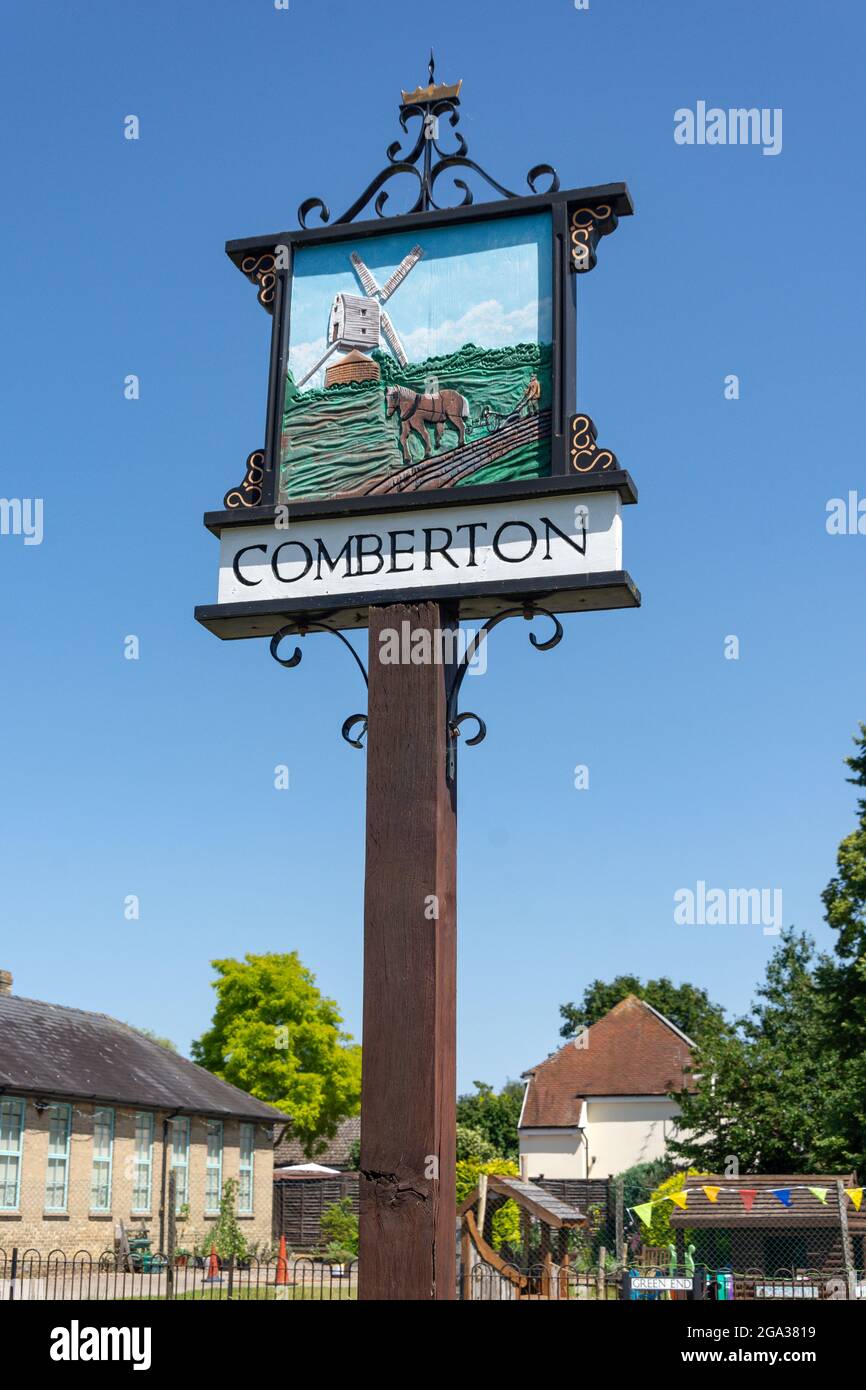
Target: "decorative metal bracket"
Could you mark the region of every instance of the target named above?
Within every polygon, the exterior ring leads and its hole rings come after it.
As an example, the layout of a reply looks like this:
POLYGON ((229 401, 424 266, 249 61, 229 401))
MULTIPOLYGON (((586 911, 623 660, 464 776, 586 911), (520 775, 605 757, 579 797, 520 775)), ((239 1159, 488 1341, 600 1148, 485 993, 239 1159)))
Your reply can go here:
POLYGON ((535 650, 546 651, 558 645, 563 635, 563 628, 556 615, 534 603, 528 602, 520 606, 504 610, 488 620, 473 637, 456 668, 447 697, 446 714, 446 774, 448 781, 453 783, 456 779, 457 740, 460 735, 461 725, 467 720, 474 720, 477 725, 477 732, 466 740, 467 746, 475 746, 486 738, 487 728, 483 719, 473 712, 458 713, 459 698, 462 685, 473 658, 486 641, 488 634, 503 621, 510 617, 521 616, 528 622, 540 615, 550 618, 554 625, 554 634, 548 639, 542 642, 531 631, 528 637, 535 650))
MULTIPOLYGON (((392 143, 386 152, 388 163, 375 177, 363 192, 332 225, 352 222, 375 196, 374 211, 379 218, 385 217, 389 194, 384 185, 402 174, 415 181, 415 200, 406 212, 410 214, 442 208, 433 195, 436 184, 445 171, 461 169, 470 170, 504 198, 522 197, 501 184, 470 158, 466 140, 460 132, 455 133, 456 147, 450 150, 443 149, 439 142, 439 120, 445 116, 453 131, 459 123, 459 95, 461 84, 449 85, 435 83, 435 60, 431 51, 428 68, 429 84, 410 93, 403 92, 399 118, 402 129, 408 134, 410 120, 417 118, 421 124, 412 149, 404 151, 399 140, 392 143)), ((560 185, 556 170, 548 164, 538 164, 528 172, 527 181, 531 194, 538 193, 537 181, 543 177, 551 180, 545 192, 556 192, 560 185)), ((306 229, 308 217, 315 212, 323 224, 330 221, 330 210, 321 198, 313 197, 305 200, 298 209, 299 225, 306 229)), ((446 207, 465 206, 474 203, 474 195, 465 180, 454 177, 454 188, 463 194, 461 201, 445 203, 446 207)))
POLYGON ((569 432, 571 469, 581 474, 620 468, 617 457, 611 450, 599 448, 596 443, 597 431, 593 420, 587 414, 578 414, 571 418, 569 432))
MULTIPOLYGON (((303 638, 310 629, 329 633, 338 639, 351 654, 361 673, 366 687, 369 683, 367 671, 357 651, 342 633, 324 623, 316 621, 301 621, 282 628, 271 639, 269 648, 271 656, 284 668, 293 668, 299 666, 303 655, 300 647, 296 647, 290 658, 280 658, 278 651, 280 644, 284 638, 293 631, 303 638)), ((363 749, 363 739, 367 730, 367 715, 359 713, 349 716, 343 723, 340 734, 346 742, 356 749, 363 749), (358 733, 353 738, 352 731, 358 725, 358 733)))
POLYGON ((264 450, 258 449, 249 454, 246 461, 246 472, 243 481, 235 488, 230 489, 224 496, 224 505, 227 509, 248 508, 257 507, 261 504, 265 456, 264 450))
MULTIPOLYGON (((547 609, 531 602, 503 610, 488 620, 473 636, 455 669, 446 697, 446 777, 452 784, 456 778, 457 741, 464 721, 473 720, 477 726, 475 734, 466 740, 467 746, 476 746, 485 739, 487 732, 485 721, 473 711, 458 712, 460 694, 463 682, 475 656, 485 643, 490 632, 508 618, 519 616, 528 622, 539 616, 548 617, 554 624, 553 636, 544 641, 539 640, 533 632, 528 633, 530 642, 536 650, 547 651, 558 645, 563 635, 563 628, 558 618, 547 609)), ((341 632, 322 622, 310 621, 288 625, 276 632, 270 642, 270 655, 284 668, 295 668, 301 663, 302 649, 297 646, 290 658, 279 657, 279 647, 284 638, 294 632, 303 638, 309 630, 327 632, 339 639, 350 653, 361 672, 365 685, 369 686, 368 673, 357 651, 341 632)), ((367 715, 360 713, 348 716, 342 725, 341 736, 352 747, 362 750, 367 728, 367 715)))
POLYGON ((241 262, 240 269, 252 283, 258 285, 258 302, 272 314, 277 284, 277 258, 275 253, 264 253, 257 256, 251 255, 244 258, 241 262))
POLYGON ((600 203, 595 206, 570 207, 571 268, 575 273, 586 273, 592 270, 597 263, 596 248, 600 238, 614 232, 618 224, 618 217, 609 204, 600 203))

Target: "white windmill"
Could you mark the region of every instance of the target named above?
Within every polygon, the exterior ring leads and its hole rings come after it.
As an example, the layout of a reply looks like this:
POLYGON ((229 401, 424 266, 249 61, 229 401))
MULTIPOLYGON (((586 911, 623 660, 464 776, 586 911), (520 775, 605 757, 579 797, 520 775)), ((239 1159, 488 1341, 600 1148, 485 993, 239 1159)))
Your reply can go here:
POLYGON ((322 356, 297 384, 301 388, 335 351, 363 351, 367 353, 380 346, 383 338, 401 366, 407 366, 408 358, 392 322, 383 306, 405 279, 423 255, 423 249, 416 244, 381 287, 355 250, 349 257, 365 295, 361 296, 342 293, 336 295, 331 308, 328 325, 328 347, 322 356))

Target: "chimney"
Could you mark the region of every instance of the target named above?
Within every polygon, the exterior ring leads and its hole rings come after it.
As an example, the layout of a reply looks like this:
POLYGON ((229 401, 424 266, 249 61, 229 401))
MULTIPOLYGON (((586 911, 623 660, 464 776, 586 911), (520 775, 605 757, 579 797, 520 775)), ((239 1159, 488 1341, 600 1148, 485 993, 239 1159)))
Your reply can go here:
POLYGON ((0 970, 0 995, 12 995, 13 977, 11 972, 4 970, 0 970))

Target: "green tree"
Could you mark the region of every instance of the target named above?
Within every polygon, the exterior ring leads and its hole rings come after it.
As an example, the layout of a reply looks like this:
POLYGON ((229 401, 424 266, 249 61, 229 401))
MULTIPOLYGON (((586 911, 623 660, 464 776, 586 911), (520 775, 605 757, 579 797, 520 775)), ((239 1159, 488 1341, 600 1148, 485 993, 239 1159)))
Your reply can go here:
MULTIPOLYGON (((838 967, 835 972, 827 974, 827 987, 835 1017, 839 1051, 846 1061, 854 1063, 854 1072, 863 1082, 861 1094, 866 1092, 866 952, 866 797, 858 800, 858 827, 840 843, 837 858, 837 871, 822 895, 827 923, 837 934, 835 950, 838 967)), ((855 741, 857 752, 845 760, 854 775, 847 780, 857 787, 866 788, 866 724, 861 723, 855 741)))
POLYGON ((228 959, 211 962, 219 977, 212 982, 218 998, 211 1027, 192 1046, 192 1058, 217 1076, 285 1112, 290 1121, 290 1132, 301 1141, 306 1157, 314 1159, 334 1136, 341 1120, 357 1112, 359 1106, 361 1049, 342 1028, 342 1018, 334 1001, 323 996, 315 984, 315 976, 302 965, 296 952, 285 954, 246 955, 243 961, 228 959))
POLYGON ((177 1045, 169 1039, 161 1036, 149 1029, 135 1026, 131 1024, 126 1025, 142 1036, 171 1052, 178 1053, 177 1045))
POLYGON ((616 1180, 623 1184, 623 1207, 628 1209, 650 1200, 651 1195, 671 1173, 672 1165, 671 1161, 666 1159, 658 1159, 635 1165, 617 1176, 616 1180))
POLYGON ((322 1212, 320 1220, 320 1229, 330 1255, 335 1258, 345 1255, 357 1256, 359 1249, 359 1218, 353 1211, 351 1198, 345 1197, 325 1208, 322 1212))
POLYGON ((496 1093, 491 1085, 480 1081, 474 1081, 475 1093, 466 1093, 457 1098, 457 1122, 481 1135, 492 1148, 492 1152, 506 1158, 517 1159, 519 1148, 517 1127, 524 1095, 524 1083, 508 1079, 500 1092, 496 1093))
POLYGON ((688 983, 676 985, 666 977, 644 983, 637 976, 621 975, 609 982, 596 979, 585 988, 581 1003, 561 1004, 559 1011, 563 1021, 559 1032, 563 1038, 570 1039, 596 1022, 629 995, 634 995, 661 1013, 690 1038, 699 1043, 704 1037, 722 1034, 727 1027, 723 1008, 711 1002, 706 990, 688 983))
POLYGON ((236 1179, 228 1179, 223 1185, 220 1202, 219 1216, 211 1235, 211 1242, 221 1260, 226 1261, 233 1255, 236 1260, 245 1260, 248 1255, 247 1243, 236 1214, 238 1183, 236 1179))
POLYGON ((495 1148, 483 1134, 467 1125, 463 1125, 458 1123, 456 1127, 456 1157, 458 1161, 467 1161, 479 1163, 489 1161, 495 1157, 495 1148))
MULTIPOLYGON (((477 1185, 479 1173, 519 1176, 519 1166, 513 1161, 500 1158, 484 1162, 458 1161, 456 1165, 456 1193, 458 1206, 468 1197, 477 1185)), ((513 1250, 519 1249, 521 1236, 520 1225, 520 1212, 516 1203, 509 1199, 496 1209, 491 1220, 491 1241, 494 1249, 499 1250, 506 1244, 513 1250)))
MULTIPOLYGON (((863 960, 866 949, 866 798, 859 798, 858 803, 858 827, 840 843, 837 858, 837 872, 822 894, 827 923, 838 933, 836 951, 841 959, 849 961, 863 960)), ((855 775, 847 779, 853 785, 866 788, 866 724, 861 723, 854 741, 858 752, 844 760, 855 775)))
POLYGON ((710 1040, 696 1056, 697 1090, 678 1094, 684 1138, 668 1142, 670 1153, 700 1165, 703 1171, 723 1173, 730 1156, 736 1156, 742 1172, 779 1173, 845 1171, 861 1166, 866 1158, 866 1123, 863 1118, 863 1082, 861 1058, 847 1058, 839 1051, 836 1007, 838 967, 831 957, 816 954, 813 940, 790 929, 783 932, 749 1014, 740 1020, 734 1033, 710 1040))

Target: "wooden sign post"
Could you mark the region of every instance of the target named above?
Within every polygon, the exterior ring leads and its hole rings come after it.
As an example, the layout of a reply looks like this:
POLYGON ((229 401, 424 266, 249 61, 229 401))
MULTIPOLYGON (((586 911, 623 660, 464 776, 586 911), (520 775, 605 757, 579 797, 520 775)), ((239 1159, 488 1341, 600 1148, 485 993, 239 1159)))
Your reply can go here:
POLYGON ((348 648, 368 685, 368 710, 345 719, 342 737, 368 755, 361 1131, 360 1298, 439 1300, 455 1298, 455 1169, 456 737, 467 718, 475 721, 470 746, 486 735, 481 717, 459 712, 460 684, 493 628, 508 617, 547 618, 554 635, 529 635, 537 651, 556 646, 564 632, 556 614, 639 606, 640 596, 622 563, 622 509, 638 500, 633 483, 575 400, 576 279, 596 266, 598 245, 633 208, 624 183, 561 191, 554 168, 539 164, 527 173, 528 194, 512 193, 471 158, 458 132, 461 84, 436 83, 432 55, 427 84, 402 93, 399 123, 412 144, 389 146, 386 166, 334 222, 320 197, 300 204, 297 230, 228 242, 227 251, 272 319, 265 440, 248 455, 244 476, 204 522, 221 543, 217 602, 196 608, 197 620, 222 639, 269 638, 271 654, 286 669, 299 666, 302 647, 284 656, 283 639, 328 631, 348 648), (369 629, 369 674, 345 631, 369 629), (392 182, 408 191, 408 209, 390 217, 392 182), (467 177, 493 191, 494 200, 476 204, 467 177), (483 624, 465 643, 442 639, 466 636, 465 621, 483 624))
POLYGON ((446 779, 446 703, 451 667, 441 664, 385 664, 379 659, 383 632, 427 632, 434 652, 441 632, 454 627, 453 609, 434 603, 382 607, 370 610, 362 1096, 361 1139, 359 1297, 366 1300, 455 1299, 456 903, 456 785, 446 779))

